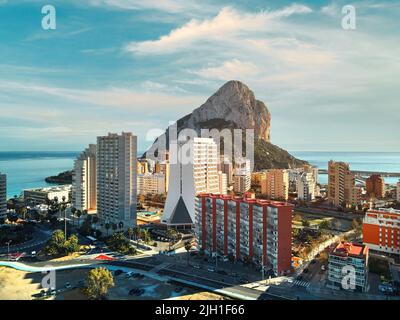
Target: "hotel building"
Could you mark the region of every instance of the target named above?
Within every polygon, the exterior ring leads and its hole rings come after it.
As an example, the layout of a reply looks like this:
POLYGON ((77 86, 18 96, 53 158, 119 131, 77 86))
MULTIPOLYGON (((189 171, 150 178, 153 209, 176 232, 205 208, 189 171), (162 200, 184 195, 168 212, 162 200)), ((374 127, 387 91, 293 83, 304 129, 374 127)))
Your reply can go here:
POLYGON ((228 188, 228 181, 227 174, 223 173, 222 171, 218 171, 219 190, 218 194, 223 194, 223 195, 227 194, 228 188))
POLYGON ((400 204, 400 180, 397 184, 396 196, 397 202, 399 202, 400 204))
POLYGON ((165 175, 161 173, 157 173, 155 174, 139 174, 137 180, 138 194, 144 195, 151 194, 163 194, 166 192, 165 183, 165 175))
POLYGON ((328 166, 328 199, 333 205, 338 206, 343 206, 343 207, 351 205, 355 206, 361 203, 361 189, 355 186, 355 176, 351 173, 349 163, 329 161, 328 166))
POLYGON ((265 177, 261 182, 261 193, 272 199, 281 200, 285 201, 288 199, 289 187, 289 175, 287 170, 283 169, 272 169, 267 171, 265 177))
MULTIPOLYGON (((161 162, 157 162, 155 165, 155 169, 154 173, 159 174, 163 174, 165 179, 164 183, 165 185, 165 192, 168 192, 169 181, 170 175, 170 167, 169 160, 162 160, 161 162)), ((169 154, 167 153, 166 153, 167 155, 169 154)))
POLYGON ((124 228, 136 226, 136 216, 137 192, 136 188, 137 182, 137 137, 131 133, 113 134, 109 133, 108 136, 97 137, 97 209, 100 220, 104 223, 114 223, 118 224, 122 221, 124 228))
POLYGON ((367 246, 345 242, 341 242, 329 255, 328 276, 328 287, 336 289, 349 289, 353 291, 357 291, 364 292, 368 291, 368 264, 369 250, 367 246), (349 270, 346 270, 349 266, 354 268, 354 274, 355 278, 353 283, 355 289, 343 287, 344 284, 351 286, 351 281, 347 281, 344 277, 350 275, 349 270))
POLYGON ((221 256, 232 256, 237 260, 251 262, 257 265, 274 271, 276 275, 290 274, 291 266, 292 218, 293 206, 286 203, 267 200, 248 199, 244 197, 240 197, 206 194, 199 194, 196 198, 195 234, 199 247, 209 253, 216 253, 221 256))
POLYGON ((233 176, 234 192, 239 194, 243 194, 249 190, 250 190, 251 186, 251 163, 249 159, 240 159, 236 162, 235 167, 235 171, 233 176))
POLYGON ((385 183, 383 177, 379 175, 371 175, 366 181, 366 187, 367 195, 372 198, 383 199, 385 196, 385 183))
POLYGON ((6 181, 7 183, 6 176, 6 175, 0 173, 0 220, 6 219, 7 215, 7 188, 6 181))
POLYGON ((96 148, 97 148, 95 144, 91 144, 85 151, 78 156, 74 163, 74 170, 72 186, 72 203, 74 207, 78 210, 84 211, 82 210, 92 211, 97 209, 97 194, 96 171, 96 148))
POLYGON ((170 142, 170 177, 168 191, 162 222, 170 226, 191 227, 194 221, 195 215, 195 198, 198 193, 219 193, 218 158, 218 150, 217 145, 212 138, 197 138, 197 137, 185 142, 170 142))
POLYGON ((314 176, 312 172, 303 172, 298 176, 296 187, 298 195, 298 199, 300 200, 309 202, 315 200, 316 186, 316 182, 314 176))
POLYGON ((385 253, 400 254, 400 249, 399 245, 400 241, 400 210, 388 209, 372 209, 367 211, 363 220, 363 243, 367 245, 372 250, 385 253))
POLYGON ((143 174, 148 174, 149 172, 149 166, 147 160, 138 160, 137 163, 137 173, 138 175, 143 174))
POLYGON ((25 201, 29 201, 36 205, 42 204, 46 204, 47 200, 53 200, 57 199, 60 204, 65 198, 65 202, 69 202, 71 197, 72 189, 72 185, 63 185, 65 186, 50 187, 46 188, 28 189, 23 190, 23 197, 25 201))

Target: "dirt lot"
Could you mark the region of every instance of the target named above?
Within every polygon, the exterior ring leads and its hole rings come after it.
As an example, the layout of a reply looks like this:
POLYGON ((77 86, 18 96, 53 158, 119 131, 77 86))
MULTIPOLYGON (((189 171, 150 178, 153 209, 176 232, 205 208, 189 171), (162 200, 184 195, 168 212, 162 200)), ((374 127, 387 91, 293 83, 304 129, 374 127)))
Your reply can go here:
MULTIPOLYGON (((220 300, 224 298, 216 294, 205 292, 200 292, 190 288, 179 288, 175 285, 171 284, 147 277, 140 280, 130 278, 126 279, 125 273, 114 277, 115 287, 109 290, 108 298, 118 300, 152 300, 171 299, 194 300, 220 300), (129 291, 134 288, 140 288, 145 290, 141 296, 129 295, 129 291)), ((44 274, 38 273, 30 273, 19 271, 9 268, 4 268, 0 267, 0 300, 28 300, 35 299, 35 295, 42 291, 41 282, 44 274)), ((80 281, 85 279, 89 269, 77 269, 73 270, 58 271, 56 274, 56 289, 61 291, 56 296, 47 299, 66 300, 86 300, 80 289, 66 289, 65 286, 68 282, 73 287, 77 286, 80 281)))

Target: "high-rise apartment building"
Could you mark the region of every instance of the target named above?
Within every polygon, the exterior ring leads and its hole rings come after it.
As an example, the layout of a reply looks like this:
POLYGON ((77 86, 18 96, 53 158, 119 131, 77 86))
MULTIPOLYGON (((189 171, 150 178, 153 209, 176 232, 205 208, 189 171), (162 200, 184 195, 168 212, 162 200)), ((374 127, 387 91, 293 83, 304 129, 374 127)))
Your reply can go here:
MULTIPOLYGON (((160 162, 157 162, 155 165, 155 171, 153 171, 157 174, 163 174, 165 179, 165 192, 168 192, 169 181, 170 175, 170 167, 169 160, 164 160, 160 162)), ((169 153, 166 154, 169 155, 169 153)), ((167 157, 168 159, 170 158, 168 157, 167 157)))
POLYGON ((145 195, 150 194, 154 195, 155 194, 163 194, 166 192, 165 183, 165 175, 161 173, 157 173, 155 174, 140 174, 139 173, 137 181, 138 180, 137 186, 138 194, 145 195))
POLYGON ((382 176, 374 174, 367 178, 366 183, 366 187, 367 195, 372 198, 383 199, 385 196, 385 184, 384 179, 382 176))
POLYGON ((265 177, 261 182, 261 193, 272 199, 281 200, 288 200, 289 184, 289 175, 287 170, 283 169, 272 169, 267 171, 265 177))
POLYGON ((311 201, 315 200, 316 186, 316 182, 314 176, 312 172, 304 172, 299 175, 299 176, 297 180, 297 185, 296 187, 298 195, 298 199, 304 201, 311 201))
POLYGON ((364 292, 368 291, 368 265, 369 249, 367 246, 363 245, 345 242, 341 242, 329 255, 328 276, 328 286, 332 288, 364 292), (354 275, 354 282, 345 280, 344 276, 354 275), (353 289, 351 286, 354 285, 353 289))
POLYGON ((357 206, 361 201, 361 189, 355 186, 355 177, 350 170, 350 167, 348 163, 340 162, 329 161, 328 166, 328 199, 333 205, 338 206, 342 206, 344 207, 350 205, 357 206))
POLYGON ((375 251, 396 254, 400 254, 400 211, 398 210, 383 208, 385 209, 372 209, 367 211, 363 220, 363 243, 367 245, 370 249, 375 251))
POLYGON ((6 175, 1 173, 0 174, 0 220, 6 219, 7 215, 7 184, 6 175))
POLYGON ((122 221, 124 228, 136 226, 137 184, 137 137, 131 133, 113 134, 109 133, 107 136, 97 137, 97 209, 100 220, 104 223, 114 223, 118 224, 122 221))
POLYGON ((84 211, 82 210, 92 211, 97 209, 97 181, 96 183, 97 175, 96 170, 97 166, 96 157, 96 144, 90 144, 88 148, 82 153, 78 157, 75 161, 74 164, 72 188, 72 202, 74 207, 79 210, 84 211))
POLYGON ((218 170, 227 175, 227 182, 228 186, 231 186, 233 183, 233 175, 234 171, 232 162, 227 158, 229 157, 221 156, 220 158, 220 162, 218 165, 218 170))
POLYGON ((245 197, 240 197, 206 194, 199 194, 196 198, 196 205, 195 234, 199 247, 209 253, 216 253, 220 256, 233 256, 237 260, 255 263, 259 266, 263 266, 267 269, 273 270, 276 275, 288 274, 291 269, 292 216, 293 206, 286 203, 267 200, 249 199, 245 197))
POLYGON ((235 162, 235 168, 233 178, 233 182, 234 192, 239 194, 243 194, 249 190, 250 190, 251 186, 251 163, 249 159, 237 159, 235 162))
POLYGON ((219 190, 219 192, 218 193, 223 195, 227 194, 228 188, 228 179, 226 174, 221 171, 218 171, 219 190))
POLYGON ((149 172, 149 166, 147 161, 145 160, 138 160, 137 163, 137 173, 138 175, 143 174, 148 174, 149 172))
POLYGON ((212 138, 197 138, 197 137, 185 142, 170 143, 170 177, 167 197, 162 222, 172 226, 190 226, 193 224, 195 215, 195 198, 198 193, 219 193, 218 160, 218 150, 217 145, 212 138))

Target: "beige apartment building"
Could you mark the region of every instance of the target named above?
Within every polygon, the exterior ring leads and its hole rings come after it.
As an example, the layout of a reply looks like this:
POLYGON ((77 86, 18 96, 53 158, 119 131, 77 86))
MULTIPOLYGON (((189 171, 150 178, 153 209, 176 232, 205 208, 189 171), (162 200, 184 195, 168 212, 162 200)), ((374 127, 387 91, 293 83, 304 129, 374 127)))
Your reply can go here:
POLYGON ((88 148, 78 156, 74 163, 74 171, 72 185, 72 202, 74 207, 78 210, 84 211, 82 210, 92 211, 97 209, 97 192, 96 169, 97 164, 96 159, 96 144, 90 144, 88 148))
POLYGON ((265 172, 265 179, 262 179, 261 184, 261 193, 272 199, 286 200, 288 199, 289 181, 289 175, 287 170, 283 169, 272 169, 265 172))
POLYGON ((354 174, 350 171, 350 167, 348 163, 342 162, 329 161, 328 166, 328 199, 333 205, 338 206, 347 206, 351 205, 355 206, 361 203, 361 188, 356 187, 355 182, 355 178, 354 174))

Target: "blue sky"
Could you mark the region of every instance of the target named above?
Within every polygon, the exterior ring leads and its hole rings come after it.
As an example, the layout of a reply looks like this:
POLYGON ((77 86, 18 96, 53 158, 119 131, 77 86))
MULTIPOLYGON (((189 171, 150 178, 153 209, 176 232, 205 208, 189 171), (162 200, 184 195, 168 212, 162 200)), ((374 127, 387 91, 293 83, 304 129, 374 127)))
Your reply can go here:
POLYGON ((131 131, 139 136, 139 149, 144 150, 150 143, 148 132, 156 133, 200 105, 222 85, 230 79, 242 80, 255 92, 257 98, 265 102, 272 114, 272 142, 290 150, 355 151, 400 151, 399 113, 400 57, 399 31, 400 1, 356 1, 357 30, 346 31, 341 28, 342 6, 353 3, 345 1, 218 1, 170 0, 160 1, 118 0, 60 1, 0 0, 0 150, 81 150, 97 136, 110 132, 131 131), (41 8, 49 3, 57 9, 57 30, 44 31, 41 27, 41 8))

